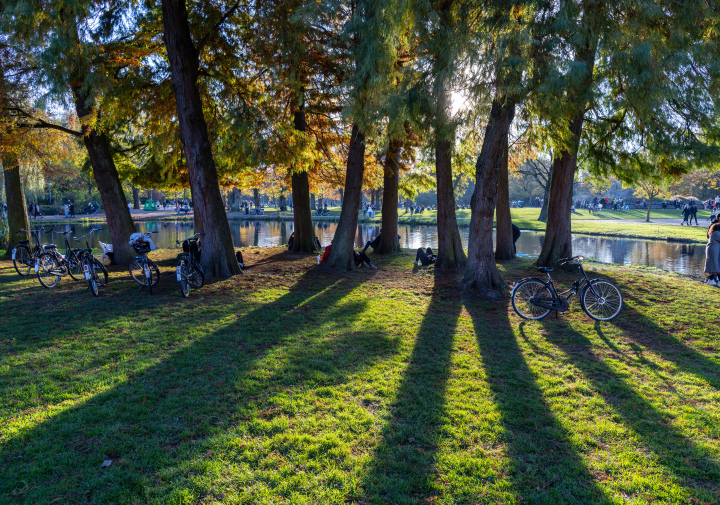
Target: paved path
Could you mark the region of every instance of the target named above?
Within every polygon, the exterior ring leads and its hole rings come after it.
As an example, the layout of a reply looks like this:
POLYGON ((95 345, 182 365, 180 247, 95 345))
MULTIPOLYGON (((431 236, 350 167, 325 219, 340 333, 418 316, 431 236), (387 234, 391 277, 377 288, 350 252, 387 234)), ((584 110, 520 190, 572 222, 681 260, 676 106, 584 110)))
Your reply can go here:
MULTIPOLYGON (((571 222, 596 223, 646 223, 645 219, 598 219, 594 220, 590 219, 575 219, 571 222)), ((658 219, 651 219, 649 224, 666 225, 675 225, 680 226, 682 222, 682 218, 674 219, 667 219, 662 218, 658 219)), ((710 222, 705 219, 698 219, 698 226, 703 226, 707 227, 710 222)))

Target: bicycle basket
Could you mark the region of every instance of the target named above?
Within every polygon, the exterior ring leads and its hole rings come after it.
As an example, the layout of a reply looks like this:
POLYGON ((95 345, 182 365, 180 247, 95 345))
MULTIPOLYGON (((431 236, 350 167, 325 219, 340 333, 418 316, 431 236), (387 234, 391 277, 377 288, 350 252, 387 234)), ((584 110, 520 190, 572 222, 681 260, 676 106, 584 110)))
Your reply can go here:
POLYGON ((187 239, 182 242, 183 253, 187 253, 191 252, 199 260, 201 253, 201 245, 198 239, 193 240, 191 239, 187 239))

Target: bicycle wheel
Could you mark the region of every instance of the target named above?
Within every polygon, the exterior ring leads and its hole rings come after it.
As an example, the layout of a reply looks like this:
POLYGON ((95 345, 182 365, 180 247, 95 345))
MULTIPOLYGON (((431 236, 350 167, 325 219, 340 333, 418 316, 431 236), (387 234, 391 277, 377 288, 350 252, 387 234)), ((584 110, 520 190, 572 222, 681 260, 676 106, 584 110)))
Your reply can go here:
POLYGON ((108 270, 100 261, 93 257, 93 262, 95 274, 100 286, 107 286, 108 282, 108 270))
POLYGON ((57 273, 59 269, 59 263, 56 257, 50 253, 43 253, 38 257, 37 274, 38 279, 43 286, 47 288, 54 288, 57 284, 60 278, 60 277, 57 273))
POLYGON ((531 300, 538 298, 553 298, 547 286, 543 281, 536 279, 528 279, 521 282, 513 289, 512 298, 512 305, 515 311, 520 317, 530 320, 540 320, 546 317, 550 313, 550 309, 537 306, 531 300))
POLYGON ((179 288, 182 296, 186 298, 189 296, 190 290, 190 283, 188 279, 188 271, 187 264, 184 260, 178 263, 177 270, 177 279, 179 284, 179 288))
POLYGON ((190 268, 189 276, 189 280, 193 287, 197 289, 203 287, 204 283, 204 273, 200 265, 194 259, 192 263, 192 268, 190 268))
POLYGON ((85 272, 88 278, 88 282, 89 288, 94 297, 99 297, 99 291, 97 279, 97 275, 95 269, 94 261, 86 260, 85 264, 83 268, 87 267, 87 271, 85 272))
POLYGON ((152 260, 148 259, 146 260, 151 272, 152 285, 154 286, 158 284, 160 278, 160 274, 159 269, 155 263, 152 260))
POLYGON ((28 247, 21 245, 17 245, 13 251, 12 256, 13 264, 17 272, 21 276, 28 276, 33 266, 32 256, 28 247))
POLYGON ((139 284, 144 286, 146 283, 145 277, 141 261, 142 261, 142 258, 133 258, 128 265, 128 270, 132 278, 139 284))
POLYGON ((67 257, 67 266, 68 272, 71 278, 77 281, 80 281, 84 279, 83 269, 82 262, 78 256, 73 253, 67 257))
POLYGON ((619 289, 610 281, 596 279, 591 281, 591 285, 586 286, 583 290, 580 297, 581 305, 586 314, 596 321, 610 321, 618 316, 623 306, 623 296, 619 289))

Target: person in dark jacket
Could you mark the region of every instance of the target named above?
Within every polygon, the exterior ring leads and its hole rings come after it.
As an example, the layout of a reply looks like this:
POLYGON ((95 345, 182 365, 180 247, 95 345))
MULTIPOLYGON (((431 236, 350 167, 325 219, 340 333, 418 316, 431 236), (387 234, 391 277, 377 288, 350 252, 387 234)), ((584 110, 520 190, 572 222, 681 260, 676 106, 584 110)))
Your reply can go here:
POLYGON ((417 249, 415 264, 419 265, 420 264, 423 266, 427 266, 436 262, 437 256, 433 254, 432 249, 428 247, 425 251, 421 248, 417 249))
POLYGON ((692 225, 692 220, 694 219, 695 220, 695 224, 698 225, 697 218, 697 208, 693 201, 690 206, 690 215, 689 224, 687 225, 692 225))
POLYGON ((682 220, 681 225, 685 225, 688 221, 689 218, 691 214, 690 206, 689 205, 685 205, 682 210, 683 222, 682 220))
POLYGON ((521 231, 518 226, 516 226, 513 222, 512 226, 513 234, 513 243, 514 253, 516 253, 516 249, 515 244, 521 235, 521 231))

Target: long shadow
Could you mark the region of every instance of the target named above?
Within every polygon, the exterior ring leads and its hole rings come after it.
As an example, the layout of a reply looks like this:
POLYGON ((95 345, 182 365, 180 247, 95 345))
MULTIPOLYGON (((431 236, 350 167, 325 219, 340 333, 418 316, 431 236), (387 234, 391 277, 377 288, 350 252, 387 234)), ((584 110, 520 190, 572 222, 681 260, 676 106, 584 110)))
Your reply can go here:
POLYGON ((378 445, 360 488, 366 503, 406 504, 423 502, 424 498, 438 494, 433 489, 433 468, 440 439, 442 427, 447 421, 444 414, 446 386, 450 373, 453 339, 462 304, 457 297, 436 287, 432 292, 430 303, 422 321, 408 365, 404 373, 378 445))
MULTIPOLYGON (((384 355, 394 352, 397 343, 378 326, 369 328, 361 335, 345 333, 346 328, 365 311, 365 301, 341 302, 359 284, 326 276, 306 275, 278 299, 258 306, 213 332, 176 349, 164 360, 146 369, 131 373, 118 385, 29 429, 21 429, 2 440, 0 447, 0 499, 31 503, 117 503, 147 496, 158 476, 207 449, 208 440, 237 426, 259 410, 265 410, 273 395, 287 389, 336 384, 384 355), (113 471, 103 472, 98 466, 105 459, 114 459, 113 471), (327 331, 338 335, 329 346, 324 339, 327 331), (270 359, 270 372, 261 363, 270 359), (273 366, 283 374, 272 374, 273 366)), ((176 477, 172 488, 189 487, 188 476, 176 477)))
POLYGON ((592 385, 593 389, 622 420, 623 424, 637 435, 638 439, 653 453, 653 460, 660 464, 682 486, 691 493, 691 497, 701 503, 714 503, 720 490, 720 465, 715 454, 700 446, 693 440, 687 437, 674 425, 672 416, 658 409, 649 401, 640 395, 600 357, 595 355, 591 341, 565 321, 551 323, 543 322, 546 327, 545 338, 564 353, 568 362, 577 367, 592 385))
MULTIPOLYGON (((684 343, 678 337, 661 326, 654 320, 644 315, 630 304, 625 303, 622 315, 615 320, 612 324, 623 331, 625 337, 661 356, 665 359, 674 363, 679 369, 691 374, 705 381, 716 389, 720 389, 720 362, 696 350, 684 343)), ((717 311, 718 316, 720 320, 720 311, 717 311)), ((633 299, 627 296, 628 301, 633 299)))
MULTIPOLYGON (((487 373, 487 379, 500 415, 504 434, 503 439, 510 461, 508 473, 513 485, 512 491, 521 503, 574 504, 610 503, 609 498, 603 492, 573 446, 569 435, 554 416, 537 382, 536 374, 531 370, 516 339, 508 317, 506 306, 468 301, 466 307, 472 318, 483 365, 487 373)), ((521 333, 525 324, 521 323, 521 333)))

